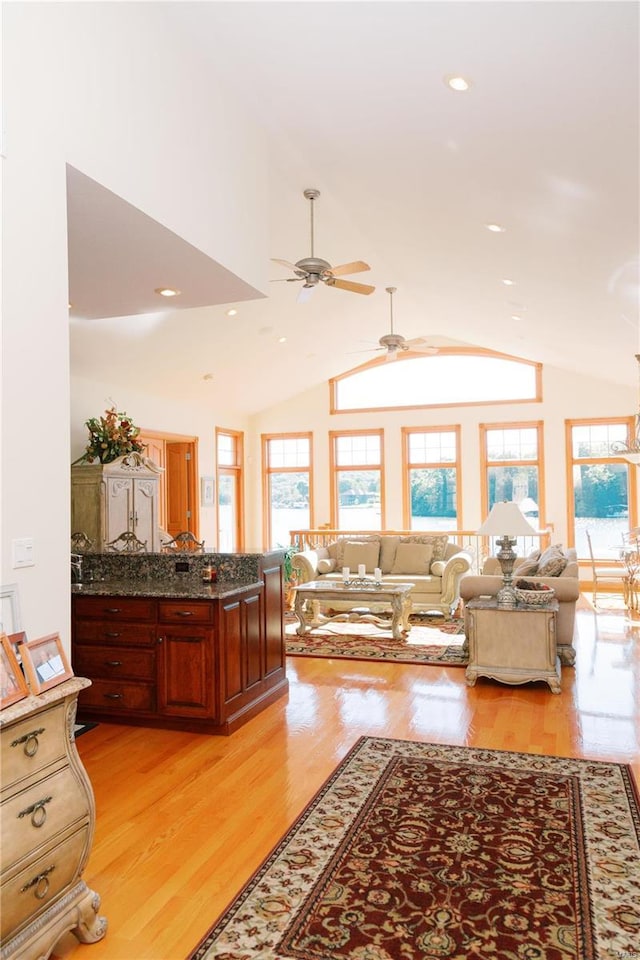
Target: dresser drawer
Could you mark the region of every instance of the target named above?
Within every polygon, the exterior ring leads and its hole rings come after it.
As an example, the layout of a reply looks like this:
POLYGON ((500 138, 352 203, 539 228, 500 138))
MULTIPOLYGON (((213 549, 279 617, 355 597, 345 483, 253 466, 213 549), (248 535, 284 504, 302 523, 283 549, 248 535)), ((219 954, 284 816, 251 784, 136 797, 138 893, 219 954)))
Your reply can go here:
POLYGON ((66 756, 66 747, 64 735, 66 729, 65 716, 65 706, 62 702, 52 708, 39 713, 35 713, 1 732, 2 772, 2 788, 3 794, 15 783, 29 776, 36 775, 48 765, 66 756))
POLYGON ((76 617, 85 617, 110 621, 128 620, 155 621, 155 600, 146 598, 96 597, 74 597, 74 612, 76 617))
POLYGON ((205 601, 201 602, 179 601, 160 601, 158 605, 159 615, 159 620, 163 622, 176 623, 186 623, 193 622, 208 623, 213 622, 213 614, 214 604, 205 601))
POLYGON ((35 848, 41 847, 57 835, 72 827, 74 823, 88 818, 90 811, 87 792, 81 788, 71 767, 65 767, 8 799, 2 805, 0 815, 3 868, 5 872, 21 859, 31 856, 35 848))
POLYGON ((8 934, 14 935, 22 924, 33 921, 39 913, 46 909, 61 892, 75 880, 87 851, 90 834, 89 826, 87 825, 34 860, 17 873, 3 882, 0 893, 1 937, 3 941, 8 934))
POLYGON ((154 680, 156 669, 155 661, 156 657, 155 650, 123 648, 97 645, 88 647, 78 646, 74 647, 74 668, 78 673, 91 678, 103 678, 107 679, 125 677, 132 679, 154 680))
POLYGON ((122 644, 140 646, 155 646, 156 626, 139 623, 121 622, 108 622, 93 620, 84 620, 76 619, 74 625, 74 644, 122 644))
POLYGON ((89 709, 112 710, 116 713, 127 711, 149 712, 155 710, 155 692, 153 687, 147 684, 124 681, 111 681, 98 678, 92 681, 92 686, 80 694, 79 699, 80 710, 84 708, 89 709))

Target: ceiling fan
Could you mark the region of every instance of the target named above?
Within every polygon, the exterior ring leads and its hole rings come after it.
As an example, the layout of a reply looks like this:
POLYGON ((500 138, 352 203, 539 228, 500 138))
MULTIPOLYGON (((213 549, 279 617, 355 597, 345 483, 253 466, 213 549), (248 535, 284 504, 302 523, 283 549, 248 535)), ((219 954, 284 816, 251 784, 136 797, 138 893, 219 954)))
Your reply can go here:
POLYGON ((393 287, 387 287, 385 291, 389 294, 390 300, 390 332, 382 336, 378 341, 380 346, 371 352, 386 351, 385 359, 389 361, 396 360, 400 352, 409 351, 431 355, 438 354, 438 348, 428 344, 425 338, 416 338, 409 340, 394 332, 393 321, 393 296, 397 288, 393 287))
POLYGON ((368 295, 374 291, 376 287, 348 280, 337 279, 345 275, 365 271, 370 269, 369 265, 361 260, 333 267, 328 261, 314 256, 314 202, 320 195, 320 190, 308 188, 304 190, 304 195, 310 202, 311 252, 310 256, 293 263, 282 259, 272 258, 274 262, 293 270, 296 276, 289 278, 284 278, 284 282, 304 282, 296 301, 306 302, 320 281, 331 287, 335 287, 356 293, 368 295))

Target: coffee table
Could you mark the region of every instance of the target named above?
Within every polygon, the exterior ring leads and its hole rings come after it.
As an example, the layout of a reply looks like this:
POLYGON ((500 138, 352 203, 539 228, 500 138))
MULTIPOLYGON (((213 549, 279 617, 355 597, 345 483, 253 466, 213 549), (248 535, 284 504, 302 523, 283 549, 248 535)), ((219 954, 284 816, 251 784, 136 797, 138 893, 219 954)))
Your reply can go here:
POLYGON ((410 592, 415 584, 409 583, 376 585, 372 580, 370 584, 346 585, 340 582, 311 581, 293 588, 295 592, 294 612, 298 620, 296 632, 300 637, 329 622, 345 618, 353 622, 362 621, 369 622, 391 631, 393 638, 399 640, 405 639, 410 629, 409 618, 411 607, 410 592), (330 616, 320 613, 320 604, 332 601, 349 602, 353 609, 330 616), (388 604, 392 611, 391 623, 370 612, 371 605, 381 603, 388 604), (309 606, 311 611, 311 618, 307 617, 309 606), (361 613, 359 608, 365 608, 366 612, 361 613))

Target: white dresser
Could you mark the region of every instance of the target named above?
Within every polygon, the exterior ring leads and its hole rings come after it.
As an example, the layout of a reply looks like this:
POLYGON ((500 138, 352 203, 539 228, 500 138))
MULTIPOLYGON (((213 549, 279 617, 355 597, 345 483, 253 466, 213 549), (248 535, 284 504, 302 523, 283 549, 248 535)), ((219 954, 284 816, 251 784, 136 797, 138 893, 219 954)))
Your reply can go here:
POLYGON ((77 752, 73 733, 78 693, 90 685, 90 680, 75 677, 38 696, 31 696, 0 711, 1 765, 1 805, 0 810, 1 848, 0 957, 4 960, 45 960, 61 936, 70 931, 82 942, 95 942, 105 935, 107 923, 98 913, 101 898, 80 879, 90 853, 95 824, 95 808, 92 787, 77 752))

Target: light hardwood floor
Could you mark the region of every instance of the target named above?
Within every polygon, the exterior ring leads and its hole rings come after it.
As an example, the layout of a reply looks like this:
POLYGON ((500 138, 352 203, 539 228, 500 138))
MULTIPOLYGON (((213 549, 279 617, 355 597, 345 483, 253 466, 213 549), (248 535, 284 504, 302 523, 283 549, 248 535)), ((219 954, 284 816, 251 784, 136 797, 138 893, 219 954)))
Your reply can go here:
POLYGON ((110 925, 105 939, 98 944, 79 945, 69 936, 57 947, 56 956, 74 960, 183 960, 285 832, 359 736, 367 735, 630 763, 640 783, 640 617, 631 618, 623 610, 596 614, 582 598, 578 613, 577 667, 562 669, 562 693, 554 696, 543 682, 512 687, 481 678, 473 688, 466 687, 463 667, 452 668, 288 658, 289 694, 229 738, 102 724, 78 739, 78 749, 94 786, 97 808, 97 832, 85 879, 102 896, 102 911, 110 925))

